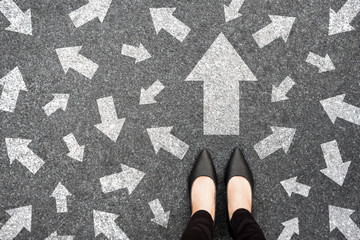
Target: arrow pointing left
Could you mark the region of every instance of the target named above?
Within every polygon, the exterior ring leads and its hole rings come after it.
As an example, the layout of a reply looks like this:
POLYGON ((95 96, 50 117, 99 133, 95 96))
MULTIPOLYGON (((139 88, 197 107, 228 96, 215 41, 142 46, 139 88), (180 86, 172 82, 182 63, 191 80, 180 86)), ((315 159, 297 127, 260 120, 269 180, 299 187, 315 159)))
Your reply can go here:
POLYGON ((77 141, 74 135, 74 134, 71 133, 63 137, 63 139, 67 146, 69 150, 69 153, 66 155, 78 161, 82 162, 83 160, 83 158, 85 147, 84 145, 80 146, 77 141))
POLYGON ((56 204, 57 213, 63 213, 68 212, 67 201, 67 197, 72 195, 65 187, 61 182, 59 182, 52 194, 51 197, 55 198, 56 204))
POLYGON ((31 232, 32 210, 32 206, 31 205, 8 210, 6 212, 11 216, 10 218, 3 226, 0 230, 0 239, 3 240, 11 240, 15 238, 22 230, 24 228, 31 232))
POLYGON ((27 87, 26 86, 21 73, 18 67, 17 67, 12 70, 6 75, 2 78, 0 80, 0 85, 3 85, 3 90, 1 94, 0 101, 0 110, 4 111, 13 112, 14 112, 19 94, 20 91, 28 91, 27 87))
POLYGON ((10 165, 15 159, 17 160, 23 165, 31 172, 34 174, 40 169, 45 162, 33 152, 33 151, 28 148, 28 144, 30 144, 31 140, 26 139, 14 138, 7 138, 5 139, 7 150, 8 156, 10 160, 10 165))
POLYGON ((0 3, 0 10, 8 20, 10 22, 10 26, 6 28, 6 30, 20 33, 30 35, 32 35, 32 30, 31 13, 31 9, 28 9, 24 14, 22 11, 16 4, 13 0, 1 0, 0 3))
POLYGON ((55 49, 63 69, 65 73, 66 74, 70 68, 75 70, 86 77, 90 79, 93 77, 99 66, 95 63, 89 59, 80 54, 79 53, 82 47, 83 46, 78 46, 74 47, 70 47, 62 48, 55 49))
POLYGON ((60 236, 60 234, 59 236, 56 230, 55 232, 54 232, 44 240, 73 240, 74 238, 74 236, 64 235, 60 236))
POLYGON ((301 183, 297 182, 297 177, 293 177, 286 180, 284 180, 280 182, 281 184, 284 188, 289 196, 290 198, 293 192, 294 193, 301 195, 305 197, 308 197, 311 187, 301 183))
POLYGON ((54 98, 53 100, 48 103, 44 106, 42 108, 46 114, 48 117, 59 109, 61 109, 64 111, 65 111, 67 106, 68 100, 70 96, 69 94, 52 94, 54 98))
POLYGON ((154 215, 154 217, 151 221, 165 228, 167 228, 168 223, 170 215, 170 211, 165 212, 158 198, 148 203, 154 215))
POLYGON ((95 233, 95 237, 96 237, 101 234, 103 234, 110 240, 129 240, 129 239, 126 235, 115 222, 115 221, 119 216, 120 215, 94 210, 93 211, 94 229, 95 233))
POLYGON ((291 240, 292 236, 296 233, 298 236, 299 234, 299 223, 298 218, 293 218, 295 219, 292 219, 282 223, 282 224, 284 227, 283 231, 282 231, 277 240, 291 240))
POLYGON ((342 208, 335 206, 329 205, 329 218, 330 232, 331 232, 336 228, 345 236, 347 240, 359 240, 360 238, 360 229, 350 217, 355 211, 351 209, 342 208))

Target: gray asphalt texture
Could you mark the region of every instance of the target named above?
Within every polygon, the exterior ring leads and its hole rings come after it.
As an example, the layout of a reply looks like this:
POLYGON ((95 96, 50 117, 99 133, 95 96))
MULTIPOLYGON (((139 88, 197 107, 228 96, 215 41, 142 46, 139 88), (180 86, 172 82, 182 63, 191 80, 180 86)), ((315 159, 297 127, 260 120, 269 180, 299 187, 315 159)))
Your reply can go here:
POLYGON ((10 24, 0 13, 0 77, 18 65, 29 91, 20 93, 15 112, 0 112, 0 228, 9 218, 5 210, 27 205, 33 205, 32 232, 24 230, 15 239, 44 239, 56 230, 61 235, 75 235, 75 239, 106 239, 103 235, 95 238, 92 214, 93 209, 121 215, 116 222, 130 239, 179 239, 190 215, 189 194, 187 188, 187 177, 200 150, 205 147, 212 153, 220 181, 217 190, 216 239, 231 239, 227 231, 225 189, 223 178, 225 166, 233 149, 238 146, 243 149, 254 174, 255 184, 253 207, 255 216, 268 239, 277 239, 283 229, 282 222, 299 217, 300 236, 294 235, 292 239, 346 239, 337 229, 330 233, 329 228, 328 204, 356 210, 351 219, 360 225, 360 164, 359 160, 360 126, 339 119, 333 124, 320 104, 320 100, 346 93, 346 102, 360 107, 359 93, 360 61, 359 47, 360 29, 359 17, 352 21, 353 31, 328 37, 329 8, 338 10, 346 1, 308 0, 295 1, 281 0, 268 1, 258 0, 246 1, 241 9, 242 17, 225 24, 223 6, 230 1, 205 0, 187 1, 114 0, 103 23, 96 19, 76 29, 67 14, 86 4, 87 0, 18 0, 17 4, 23 11, 32 8, 33 37, 3 30, 10 24), (203 131, 203 84, 199 82, 184 82, 185 79, 221 31, 256 75, 258 82, 240 82, 240 136, 204 136, 203 131), (269 126, 289 127, 298 129, 288 155, 280 150, 261 161, 252 146, 272 133, 269 126), (29 147, 46 162, 35 175, 30 172, 17 161, 10 166, 4 139, 8 137, 33 139, 29 147), (100 120, 96 99, 113 95, 119 118, 127 117, 117 142, 113 142, 94 127, 100 120), (125 164, 147 173, 130 197, 125 189, 105 194, 101 190, 99 178, 122 170, 119 164, 125 164), (182 43, 163 30, 156 35, 149 11, 149 7, 176 7, 175 16, 192 29, 182 43), (278 39, 260 50, 251 34, 270 23, 269 14, 297 17, 287 42, 278 39), (145 128, 174 126, 172 133, 191 147, 182 161, 163 150, 156 155, 145 128), (341 188, 319 171, 326 167, 320 144, 337 139, 343 161, 352 161, 345 181, 341 188), (91 81, 72 69, 65 75, 54 49, 83 45, 80 53, 100 66, 91 81), (60 180, 74 196, 68 198, 69 213, 56 213, 55 200, 50 195, 60 180), (287 76, 291 76, 296 84, 288 94, 289 100, 271 104, 271 85, 278 85, 287 76), (279 182, 298 175, 298 181, 312 187, 308 198, 298 195, 288 196, 279 182), (62 138, 73 132, 80 145, 86 144, 84 162, 78 162, 66 156, 68 150, 62 138), (335 71, 321 73, 313 66, 305 62, 309 50, 324 57, 327 52, 336 67, 335 71), (60 110, 48 117, 41 108, 52 99, 52 93, 69 93, 70 97, 66 112, 60 110), (121 55, 122 44, 137 45, 141 42, 153 57, 135 65, 134 59, 121 55), (154 217, 147 203, 158 198, 166 211, 171 210, 168 229, 149 221, 154 217), (156 98, 157 104, 139 105, 140 88, 146 88, 159 79, 166 87, 156 98))

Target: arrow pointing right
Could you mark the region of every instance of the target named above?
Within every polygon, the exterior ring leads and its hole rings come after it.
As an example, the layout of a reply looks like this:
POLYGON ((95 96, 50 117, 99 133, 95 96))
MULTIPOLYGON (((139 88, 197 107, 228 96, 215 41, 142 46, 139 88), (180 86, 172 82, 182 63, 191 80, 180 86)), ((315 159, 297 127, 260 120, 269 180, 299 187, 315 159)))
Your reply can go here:
POLYGON ((329 71, 335 70, 335 66, 327 53, 325 57, 322 57, 318 55, 311 52, 310 51, 307 57, 306 62, 317 67, 320 70, 317 72, 321 73, 329 71))
POLYGON ((278 240, 291 240, 292 236, 296 233, 298 236, 299 234, 299 223, 298 218, 294 218, 281 224, 285 227, 278 238, 278 240))
POLYGON ((72 195, 65 187, 65 186, 60 183, 62 182, 59 182, 57 186, 53 192, 51 196, 51 197, 55 198, 56 202, 57 213, 63 213, 68 212, 67 203, 67 197, 72 195))
POLYGON ((74 236, 64 235, 62 236, 58 235, 57 231, 54 232, 44 240, 73 240, 74 238, 74 236))
POLYGON ((329 142, 321 144, 321 146, 326 164, 327 168, 320 170, 321 172, 339 185, 342 186, 346 177, 351 161, 345 162, 345 164, 342 160, 340 152, 336 140, 334 140, 329 142))
POLYGON ((330 205, 329 206, 329 218, 330 232, 331 232, 336 228, 338 228, 341 233, 345 236, 347 240, 359 240, 360 238, 360 229, 354 222, 350 217, 350 215, 354 213, 355 211, 350 209, 342 208, 330 205))
POLYGON ((54 98, 53 100, 48 103, 44 106, 42 108, 46 114, 48 117, 59 109, 61 109, 64 111, 65 111, 67 106, 68 100, 70 96, 69 94, 52 94, 54 98))
POLYGON ((258 143, 254 145, 254 148, 261 160, 262 159, 263 159, 275 152, 281 148, 287 153, 290 147, 295 134, 296 130, 295 128, 291 128, 279 127, 271 126, 271 131, 272 129, 273 134, 264 139, 258 143))
POLYGON ((294 193, 301 195, 305 197, 308 197, 311 187, 301 183, 297 182, 297 177, 293 177, 293 178, 288 179, 280 182, 281 184, 284 188, 289 196, 290 198, 293 192, 294 193))
POLYGON ((144 46, 143 46, 140 42, 139 47, 130 46, 132 45, 123 44, 121 52, 122 55, 128 56, 136 59, 135 62, 136 63, 143 61, 150 58, 151 56, 144 46))
POLYGON ((20 33, 30 35, 32 35, 32 30, 31 13, 31 9, 27 10, 24 14, 22 11, 16 4, 13 0, 1 0, 0 3, 0 10, 8 20, 10 22, 10 26, 6 28, 6 30, 20 33))
POLYGON ((13 209, 5 211, 11 216, 10 218, 3 226, 0 230, 0 239, 3 240, 11 240, 15 238, 22 230, 24 228, 31 232, 32 210, 32 206, 30 205, 13 209))
POLYGON ((141 88, 140 100, 139 104, 141 105, 150 104, 156 103, 156 100, 154 99, 165 87, 161 82, 157 80, 146 90, 143 88, 141 88))
POLYGON ((108 239, 113 240, 129 240, 129 239, 123 231, 119 228, 115 222, 115 221, 119 216, 120 215, 110 213, 93 210, 93 217, 94 223, 95 237, 101 234, 104 234, 108 239))
POLYGON ((148 203, 155 217, 152 219, 150 220, 153 222, 165 228, 167 228, 168 223, 170 215, 170 211, 165 212, 158 198, 148 203))
POLYGON ((15 110, 18 97, 20 91, 28 91, 27 87, 26 86, 21 73, 18 67, 17 67, 12 70, 6 75, 2 78, 0 80, 0 85, 3 85, 3 90, 0 99, 0 110, 4 111, 13 112, 15 110))
POLYGON ((350 24, 358 14, 360 11, 360 0, 348 0, 337 13, 334 10, 330 9, 329 30, 329 35, 332 35, 350 31, 354 30, 354 29, 350 24))
POLYGON ((281 84, 277 87, 273 85, 272 87, 272 91, 271 102, 275 102, 287 100, 289 99, 286 95, 295 84, 295 83, 292 78, 288 77, 287 77, 280 83, 281 84))

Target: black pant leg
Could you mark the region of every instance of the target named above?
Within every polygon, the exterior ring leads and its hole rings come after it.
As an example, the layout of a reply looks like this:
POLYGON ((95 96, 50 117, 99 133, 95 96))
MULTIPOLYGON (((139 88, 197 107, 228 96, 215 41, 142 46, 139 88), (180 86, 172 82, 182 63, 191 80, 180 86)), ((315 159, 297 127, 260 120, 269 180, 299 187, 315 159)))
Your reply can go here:
POLYGON ((232 232, 232 236, 234 240, 266 240, 264 235, 260 227, 257 223, 252 215, 248 210, 244 209, 237 209, 234 213, 230 222, 232 232))
POLYGON ((181 240, 212 240, 213 238, 214 230, 213 221, 211 216, 207 211, 203 210, 200 210, 193 214, 193 215, 188 223, 186 228, 182 236, 181 240))

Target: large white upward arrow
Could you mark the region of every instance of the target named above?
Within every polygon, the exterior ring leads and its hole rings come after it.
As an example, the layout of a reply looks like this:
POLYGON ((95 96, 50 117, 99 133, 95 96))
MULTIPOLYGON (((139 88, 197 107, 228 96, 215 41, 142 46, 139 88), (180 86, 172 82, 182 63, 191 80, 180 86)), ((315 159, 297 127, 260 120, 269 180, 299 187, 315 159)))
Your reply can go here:
POLYGON ((63 213, 68 212, 67 201, 67 197, 72 195, 65 187, 65 186, 60 183, 62 182, 59 182, 52 194, 51 197, 55 198, 56 204, 57 213, 63 213))
POLYGON ((330 9, 329 28, 329 35, 333 35, 336 34, 351 31, 355 29, 350 25, 350 24, 358 14, 360 11, 360 0, 348 0, 337 13, 334 10, 330 9))
POLYGON ((320 102, 333 124, 337 120, 335 119, 340 118, 357 125, 360 125, 360 108, 357 107, 344 102, 344 97, 345 99, 346 94, 341 94, 343 95, 340 95, 323 100, 320 101, 320 102))
POLYGON ((321 172, 339 185, 342 186, 343 184, 349 168, 351 161, 346 162, 344 163, 341 157, 337 142, 334 140, 329 142, 321 144, 321 148, 323 153, 327 168, 320 170, 321 172))
POLYGON ((298 236, 299 234, 299 223, 298 218, 294 218, 292 219, 287 221, 282 223, 282 224, 284 227, 283 231, 282 231, 277 240, 291 240, 292 236, 296 233, 298 236))
POLYGON ((223 34, 221 32, 209 49, 188 76, 185 81, 204 81, 204 135, 239 135, 240 110, 240 96, 239 81, 257 81, 257 79, 249 68, 223 34))
POLYGON ((280 182, 289 196, 290 198, 293 192, 294 193, 301 195, 305 197, 308 197, 311 187, 307 185, 297 182, 297 177, 293 177, 286 180, 284 180, 280 182))
POLYGON ((232 0, 229 6, 224 5, 224 9, 225 21, 227 22, 235 19, 241 16, 242 16, 239 12, 240 9, 244 3, 245 0, 232 0))
POLYGON ((94 229, 95 233, 95 237, 99 235, 99 234, 103 234, 110 240, 129 240, 129 239, 126 235, 115 222, 115 221, 119 216, 120 215, 94 210, 93 211, 94 229))
POLYGON ((127 188, 129 196, 131 194, 143 178, 145 175, 145 173, 140 171, 136 169, 123 164, 121 164, 122 172, 113 174, 100 178, 101 187, 103 192, 106 193, 116 191, 123 188, 127 188))
POLYGON ((24 228, 31 232, 32 210, 32 206, 31 205, 8 210, 6 212, 11 216, 9 220, 4 224, 0 230, 0 239, 3 240, 11 240, 15 238, 22 230, 24 228))
POLYGON ((347 240, 359 240, 360 238, 360 229, 350 217, 350 215, 354 213, 355 211, 351 209, 342 208, 330 205, 329 206, 329 218, 330 232, 331 232, 336 228, 345 236, 347 240))
POLYGON ((30 35, 32 35, 32 28, 31 13, 31 9, 28 9, 24 14, 22 11, 16 4, 13 0, 1 0, 0 3, 0 10, 8 20, 10 22, 10 26, 6 28, 6 30, 20 33, 30 35))
POLYGON ((4 111, 13 112, 14 112, 19 94, 20 91, 26 91, 28 90, 26 86, 20 71, 18 67, 16 67, 8 73, 2 78, 0 80, 0 85, 3 85, 3 90, 1 94, 0 101, 0 110, 4 111))
POLYGON ((280 37, 286 42, 290 34, 293 25, 296 18, 294 17, 289 17, 274 15, 269 15, 270 18, 272 22, 273 23, 269 24, 252 35, 255 40, 260 48, 262 48, 280 37))
POLYGON ((70 13, 69 16, 74 24, 76 28, 77 28, 92 20, 96 18, 98 18, 100 22, 103 22, 112 1, 113 0, 89 0, 89 3, 70 13))
POLYGON ((114 101, 112 96, 111 96, 103 98, 97 100, 98 107, 101 120, 102 123, 95 125, 95 127, 105 134, 108 137, 113 141, 116 142, 125 121, 125 118, 118 119, 115 107, 114 101))
POLYGON ((156 33, 158 34, 162 29, 166 30, 169 33, 174 37, 181 42, 186 38, 191 29, 177 18, 173 16, 173 12, 177 9, 175 8, 150 8, 150 13, 152 18, 156 33))
POLYGON ((273 133, 258 143, 254 145, 254 148, 261 160, 262 159, 263 159, 280 149, 282 149, 287 153, 290 147, 296 131, 297 130, 293 128, 277 127, 273 126, 271 127, 270 127, 273 133))

